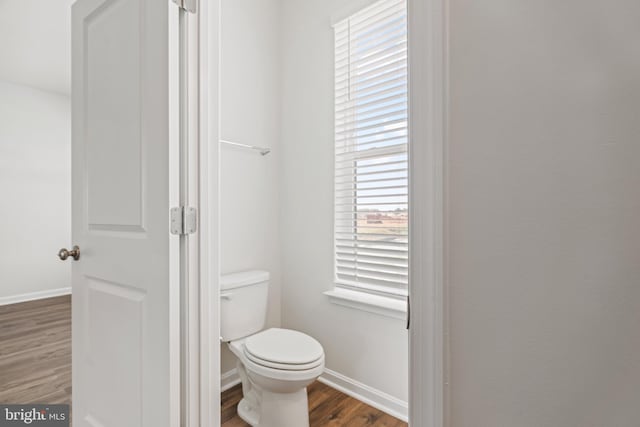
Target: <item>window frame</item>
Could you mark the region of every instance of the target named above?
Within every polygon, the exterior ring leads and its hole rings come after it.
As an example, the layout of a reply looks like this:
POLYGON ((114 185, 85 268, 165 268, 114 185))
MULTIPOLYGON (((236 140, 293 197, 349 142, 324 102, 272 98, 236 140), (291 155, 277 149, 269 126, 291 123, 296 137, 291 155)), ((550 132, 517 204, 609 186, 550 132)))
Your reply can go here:
MULTIPOLYGON (((409 288, 409 234, 410 218, 408 218, 406 251, 407 255, 406 284, 396 287, 380 285, 373 283, 352 282, 339 278, 338 267, 339 258, 337 241, 338 231, 338 223, 337 200, 339 191, 349 192, 339 188, 338 179, 334 170, 334 209, 333 232, 333 260, 334 288, 324 293, 334 303, 375 313, 399 319, 406 319, 409 288)), ((389 151, 394 153, 387 156, 397 155, 406 157, 407 176, 396 180, 406 180, 406 202, 397 203, 406 206, 407 217, 410 209, 409 190, 409 167, 410 163, 409 150, 409 89, 408 76, 409 72, 408 55, 408 40, 407 42, 407 54, 405 71, 402 77, 406 78, 407 82, 404 94, 406 98, 406 130, 405 143, 396 145, 404 145, 404 151, 398 151, 391 146, 389 151)), ((354 216, 353 234, 357 234, 358 224, 357 208, 358 204, 356 190, 358 178, 357 167, 357 156, 355 156, 353 167, 345 169, 355 171, 348 175, 344 182, 353 189, 353 195, 340 195, 343 204, 353 206, 354 216)), ((333 21, 334 45, 334 61, 337 54, 336 46, 337 26, 386 0, 371 0, 357 10, 353 10, 341 19, 333 21)), ((337 149, 336 133, 339 127, 336 118, 336 105, 338 96, 334 93, 334 109, 333 122, 334 136, 333 140, 334 150, 334 168, 339 164, 339 156, 337 149)), ((334 90, 338 89, 336 69, 334 62, 334 90)), ((404 0, 404 12, 408 15, 408 1, 404 0)), ((407 16, 405 21, 407 38, 409 33, 407 16)), ((351 90, 352 84, 349 80, 347 91, 351 90)), ((353 40, 348 39, 348 44, 353 40)), ((384 151, 385 147, 379 150, 384 151)))

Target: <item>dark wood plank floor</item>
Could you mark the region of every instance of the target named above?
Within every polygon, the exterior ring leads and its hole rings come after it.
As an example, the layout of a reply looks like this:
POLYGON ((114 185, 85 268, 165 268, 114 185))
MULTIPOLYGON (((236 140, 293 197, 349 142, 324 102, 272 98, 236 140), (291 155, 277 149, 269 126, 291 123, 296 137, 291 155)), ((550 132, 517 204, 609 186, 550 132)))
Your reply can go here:
MULTIPOLYGON (((0 306, 0 403, 24 403, 71 404, 71 296, 64 296, 31 302, 0 306)), ((337 426, 352 427, 368 426, 385 427, 403 427, 407 424, 319 382, 315 382, 308 389, 311 427, 337 426)), ((237 416, 236 407, 242 396, 240 385, 222 394, 222 427, 249 426, 237 416)))
MULTIPOLYGON (((406 423, 323 384, 317 381, 308 388, 310 419, 310 427, 323 427, 327 426, 336 427, 340 426, 347 427, 373 426, 378 427, 407 427, 406 423)), ((250 427, 247 423, 241 420, 236 411, 237 404, 242 397, 241 385, 238 385, 222 393, 222 427, 250 427)))
POLYGON ((71 396, 71 296, 64 296, 30 302, 0 306, 0 403, 27 403, 70 404, 71 396))

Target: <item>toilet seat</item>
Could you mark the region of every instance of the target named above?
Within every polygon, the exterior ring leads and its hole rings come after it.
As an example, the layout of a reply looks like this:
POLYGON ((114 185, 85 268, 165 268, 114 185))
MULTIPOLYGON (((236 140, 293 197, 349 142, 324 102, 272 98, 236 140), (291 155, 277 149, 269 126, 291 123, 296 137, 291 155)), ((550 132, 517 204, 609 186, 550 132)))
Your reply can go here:
POLYGON ((314 368, 302 370, 280 369, 270 367, 254 362, 250 359, 244 356, 242 362, 250 376, 253 374, 257 374, 270 379, 290 382, 303 381, 307 381, 311 379, 316 378, 322 374, 324 370, 324 356, 321 358, 320 363, 314 368))
POLYGON ((324 352, 321 345, 312 337, 297 331, 276 328, 272 328, 240 340, 233 341, 229 343, 230 348, 234 354, 242 360, 248 370, 270 378, 291 381, 296 381, 320 375, 324 369, 324 352))
POLYGON ((255 363, 262 366, 275 369, 289 371, 299 371, 312 369, 324 363, 324 357, 321 356, 320 358, 312 362, 304 364, 284 364, 260 359, 249 353, 245 346, 244 351, 245 357, 255 363))
POLYGON ((256 363, 275 368, 298 370, 307 369, 315 367, 324 355, 323 349, 319 342, 313 338, 301 332, 287 329, 275 328, 271 328, 246 338, 244 345, 244 352, 250 359, 256 363))

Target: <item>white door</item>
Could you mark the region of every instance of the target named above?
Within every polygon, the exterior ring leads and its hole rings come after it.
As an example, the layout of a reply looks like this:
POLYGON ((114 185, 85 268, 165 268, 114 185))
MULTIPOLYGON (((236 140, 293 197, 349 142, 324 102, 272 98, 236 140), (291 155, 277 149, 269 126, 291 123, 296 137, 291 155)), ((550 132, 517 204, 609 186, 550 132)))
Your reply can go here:
POLYGON ((72 8, 72 139, 72 243, 80 247, 80 259, 72 262, 73 380, 73 424, 77 427, 165 427, 175 418, 176 383, 175 331, 176 266, 179 262, 179 253, 170 231, 170 202, 175 199, 170 182, 170 148, 176 143, 172 126, 175 106, 171 106, 170 39, 177 7, 167 0, 78 0, 72 8))

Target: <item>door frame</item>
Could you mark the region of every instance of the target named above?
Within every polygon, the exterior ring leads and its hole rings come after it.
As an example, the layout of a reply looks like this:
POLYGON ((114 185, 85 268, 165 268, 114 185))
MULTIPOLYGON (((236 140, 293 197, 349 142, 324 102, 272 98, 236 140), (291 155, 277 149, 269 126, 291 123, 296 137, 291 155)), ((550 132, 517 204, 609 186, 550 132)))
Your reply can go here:
POLYGON ((198 423, 193 423, 188 427, 219 427, 221 415, 220 406, 220 359, 219 276, 220 272, 219 233, 219 94, 220 20, 221 0, 200 0, 198 4, 198 55, 199 117, 198 170, 196 178, 198 182, 199 240, 197 267, 199 278, 199 324, 193 334, 199 337, 198 349, 200 382, 191 389, 192 398, 199 403, 188 407, 199 412, 198 423))
MULTIPOLYGON (((448 363, 447 226, 447 178, 446 169, 448 126, 448 6, 448 0, 408 0, 409 22, 410 135, 412 139, 410 185, 411 209, 410 258, 421 261, 411 263, 410 279, 411 323, 409 333, 409 425, 424 427, 443 427, 449 425, 448 363), (415 47, 411 40, 423 40, 415 47)), ((200 355, 199 418, 201 427, 220 427, 220 372, 219 267, 220 263, 219 238, 219 73, 221 0, 200 1, 199 52, 200 92, 199 188, 200 229, 199 250, 200 308, 199 343, 200 355)))
MULTIPOLYGON (((181 11, 180 37, 173 41, 173 52, 183 48, 184 56, 178 61, 176 52, 173 59, 174 73, 182 73, 187 82, 181 81, 181 88, 173 88, 176 105, 180 103, 186 104, 186 115, 181 116, 183 133, 182 137, 188 139, 187 160, 188 204, 198 210, 197 231, 188 241, 188 255, 181 268, 186 269, 188 280, 181 286, 188 286, 188 301, 182 302, 180 355, 182 359, 180 372, 176 374, 181 379, 173 382, 181 395, 179 417, 171 420, 171 426, 196 427, 220 427, 220 398, 219 283, 219 155, 218 151, 219 129, 219 29, 220 0, 196 0, 196 11, 181 11), (178 99, 178 90, 183 90, 183 98, 178 99)), ((181 3, 175 0, 168 0, 174 3, 181 3)))
POLYGON ((410 281, 409 378, 409 419, 411 425, 425 427, 443 427, 449 425, 448 406, 448 337, 447 252, 447 180, 446 169, 448 126, 448 0, 408 0, 409 20, 409 58, 410 104, 409 108, 410 160, 410 251, 410 281), (415 40, 423 41, 417 47, 415 40))

